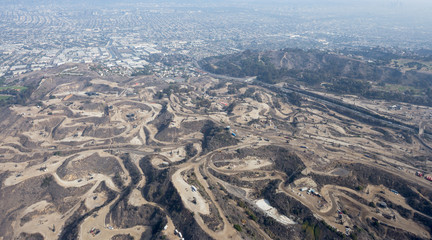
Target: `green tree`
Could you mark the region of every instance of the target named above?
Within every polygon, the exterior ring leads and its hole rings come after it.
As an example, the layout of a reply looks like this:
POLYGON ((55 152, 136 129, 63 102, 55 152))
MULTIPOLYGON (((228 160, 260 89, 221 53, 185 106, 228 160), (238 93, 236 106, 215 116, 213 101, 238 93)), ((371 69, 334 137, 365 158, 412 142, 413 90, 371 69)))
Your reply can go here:
POLYGON ((238 231, 241 232, 242 231, 242 227, 238 224, 234 224, 234 228, 238 231))

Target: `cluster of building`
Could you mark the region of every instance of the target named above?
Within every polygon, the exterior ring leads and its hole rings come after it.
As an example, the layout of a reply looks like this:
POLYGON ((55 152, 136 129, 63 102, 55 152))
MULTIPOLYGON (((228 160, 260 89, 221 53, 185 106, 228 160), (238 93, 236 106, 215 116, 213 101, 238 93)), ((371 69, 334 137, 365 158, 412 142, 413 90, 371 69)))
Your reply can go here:
POLYGON ((304 187, 300 189, 298 189, 302 192, 306 191, 307 193, 307 194, 319 197, 321 197, 321 196, 315 189, 311 188, 304 187))
POLYGON ((239 50, 233 48, 234 44, 229 33, 236 35, 235 31, 244 31, 244 29, 231 30, 218 26, 213 26, 214 22, 205 23, 200 20, 204 15, 187 11, 181 11, 174 13, 158 10, 127 10, 123 11, 113 10, 75 11, 55 10, 23 11, 19 9, 1 9, 0 17, 0 76, 10 76, 57 66, 67 63, 98 63, 110 68, 140 69, 151 63, 158 74, 163 77, 184 74, 184 70, 188 73, 189 66, 185 66, 186 61, 190 66, 191 58, 185 59, 181 57, 167 62, 162 59, 168 56, 186 56, 198 59, 208 56, 231 53, 239 50))
POLYGON ((30 10, 20 6, 4 6, 0 11, 0 77, 20 74, 60 65, 66 63, 99 63, 111 68, 139 69, 151 64, 161 76, 169 76, 183 74, 182 70, 191 62, 210 56, 233 53, 246 49, 253 49, 295 47, 305 47, 328 48, 336 44, 367 45, 367 41, 358 37, 367 35, 355 33, 355 28, 348 31, 337 24, 330 24, 334 19, 329 18, 328 22, 317 23, 312 16, 306 16, 295 9, 275 10, 267 11, 248 8, 215 8, 203 6, 199 8, 183 6, 168 6, 157 5, 120 9, 86 9, 37 7, 30 10), (174 61, 163 61, 164 56, 188 56, 188 58, 180 57, 174 61), (153 56, 159 54, 162 58, 153 56))

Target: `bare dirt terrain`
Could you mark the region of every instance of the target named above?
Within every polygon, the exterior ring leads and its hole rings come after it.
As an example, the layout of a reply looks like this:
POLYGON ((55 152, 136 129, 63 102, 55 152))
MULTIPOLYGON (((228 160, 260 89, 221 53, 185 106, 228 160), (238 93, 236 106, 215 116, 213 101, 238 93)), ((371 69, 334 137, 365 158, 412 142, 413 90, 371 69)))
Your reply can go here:
MULTIPOLYGON (((302 94, 299 104, 290 103, 285 96, 289 93, 235 79, 229 81, 223 78, 204 76, 173 84, 151 76, 132 78, 117 76, 100 76, 86 65, 65 66, 38 74, 31 74, 21 81, 33 82, 37 85, 26 104, 2 106, 0 124, 0 239, 141 239, 287 239, 341 239, 345 237, 356 239, 430 239, 432 232, 432 183, 422 177, 417 177, 415 172, 432 173, 432 144, 424 130, 428 127, 430 108, 404 104, 401 111, 390 108, 393 104, 383 101, 373 101, 351 96, 342 96, 343 102, 365 108, 389 120, 420 126, 419 133, 389 124, 377 124, 315 98, 302 94)), ((335 95, 313 92, 331 98, 341 98, 335 95)))

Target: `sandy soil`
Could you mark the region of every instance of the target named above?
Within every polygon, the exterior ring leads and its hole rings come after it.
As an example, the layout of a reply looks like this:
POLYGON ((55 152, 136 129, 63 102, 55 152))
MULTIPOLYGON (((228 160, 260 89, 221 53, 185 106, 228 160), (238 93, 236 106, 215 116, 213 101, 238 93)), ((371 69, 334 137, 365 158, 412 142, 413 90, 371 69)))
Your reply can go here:
POLYGON ((289 218, 285 216, 280 214, 275 208, 270 205, 268 201, 264 199, 261 199, 256 201, 256 205, 268 215, 277 221, 285 225, 294 224, 295 224, 295 222, 289 218))
POLYGON ((179 192, 182 199, 182 201, 186 208, 195 213, 208 214, 210 213, 209 206, 205 199, 202 197, 198 191, 194 191, 192 190, 192 186, 187 183, 183 178, 181 174, 183 172, 187 170, 188 169, 181 169, 174 173, 172 177, 172 181, 174 185, 179 192), (192 202, 195 200, 196 204, 192 202))
MULTIPOLYGON (((164 81, 150 84, 152 78, 112 80, 92 75, 92 87, 66 81, 56 85, 56 77, 64 75, 71 71, 82 71, 78 68, 64 72, 57 76, 49 76, 41 83, 40 92, 45 86, 54 85, 49 94, 55 95, 55 99, 42 98, 43 106, 9 106, 14 115, 0 141, 0 173, 11 172, 3 182, 3 187, 9 187, 41 175, 50 174, 59 185, 68 188, 94 184, 88 192, 79 197, 81 202, 62 215, 52 210, 52 203, 39 201, 16 212, 17 219, 13 222, 14 235, 18 236, 20 232, 34 233, 39 232, 47 239, 56 239, 66 219, 74 213, 82 202, 90 209, 101 206, 107 198, 104 193, 94 193, 94 188, 104 181, 111 190, 121 192, 111 179, 115 174, 90 173, 91 177, 80 179, 71 177, 62 179, 55 173, 65 160, 75 155, 70 164, 96 153, 103 158, 116 158, 123 172, 120 176, 126 185, 131 184, 131 178, 119 157, 121 153, 130 153, 133 162, 142 174, 138 164, 141 158, 149 154, 159 154, 150 161, 157 168, 168 168, 174 172, 171 179, 186 208, 193 213, 197 223, 208 235, 216 239, 241 239, 242 235, 233 228, 232 216, 226 214, 221 206, 232 203, 218 201, 209 188, 220 185, 229 193, 256 206, 275 220, 288 227, 296 223, 286 216, 282 215, 265 200, 256 189, 240 187, 222 180, 210 174, 209 168, 238 180, 251 182, 253 187, 258 181, 277 179, 285 181, 287 177, 271 160, 254 157, 220 159, 228 164, 217 168, 211 158, 214 153, 234 153, 237 149, 270 145, 285 147, 300 157, 306 167, 302 172, 305 176, 295 180, 290 187, 279 186, 278 190, 301 202, 318 217, 343 233, 346 226, 358 225, 357 220, 344 216, 341 223, 336 221, 338 216, 337 210, 343 206, 361 219, 374 217, 387 224, 425 238, 431 237, 419 224, 402 217, 395 211, 387 209, 379 213, 343 192, 348 192, 368 202, 375 201, 380 197, 415 212, 402 196, 393 194, 383 186, 368 186, 362 193, 335 185, 326 185, 320 189, 321 198, 298 190, 304 187, 317 189, 319 183, 314 180, 311 173, 329 176, 347 176, 351 173, 339 165, 350 163, 360 163, 393 173, 430 190, 430 183, 413 175, 420 168, 429 169, 428 164, 416 158, 431 155, 413 134, 412 144, 405 141, 400 132, 382 127, 386 134, 376 128, 327 109, 316 108, 311 102, 304 101, 301 106, 293 106, 278 99, 275 93, 257 86, 256 91, 262 98, 262 103, 250 98, 242 99, 227 93, 227 87, 215 90, 217 97, 210 97, 205 92, 218 80, 208 77, 202 81, 191 79, 197 85, 188 85, 195 90, 188 93, 172 93, 169 98, 155 99, 153 94, 167 86, 164 81), (237 134, 238 144, 220 148, 206 154, 202 154, 201 143, 203 135, 199 130, 179 136, 176 143, 160 141, 154 138, 158 130, 151 123, 158 115, 165 101, 174 118, 168 127, 182 129, 182 122, 191 121, 212 120, 221 127, 229 126, 237 134), (210 206, 218 212, 224 227, 219 231, 212 231, 199 214, 210 215, 210 206), (199 184, 199 191, 193 191, 182 174, 188 171, 194 173, 199 184), (198 151, 197 156, 180 163, 186 156, 184 146, 192 142, 198 151), (210 109, 197 109, 195 102, 198 96, 206 98, 212 103, 210 109), (120 88, 119 92, 101 92, 94 96, 86 96, 86 92, 101 88, 120 88), (20 227, 19 219, 29 213, 35 213, 32 219, 20 227), (233 112, 228 114, 223 103, 238 102, 233 112), (396 215, 396 220, 389 220, 382 216, 382 212, 396 215), (61 139, 53 137, 57 130, 64 130, 61 139), (273 109, 276 98, 280 104, 281 109, 273 109), (85 128, 93 133, 82 136, 85 128), (69 101, 62 100, 73 93, 69 101), (56 231, 49 230, 55 224, 56 231), (257 119, 253 125, 248 123, 257 119), (134 117, 126 116, 134 113, 134 117), (43 161, 45 155, 50 156, 43 161)), ((373 110, 384 116, 425 127, 430 121, 431 108, 403 105, 401 110, 390 110, 388 102, 363 99, 352 96, 342 96, 343 101, 373 110)), ((79 239, 108 239, 117 234, 128 233, 138 239, 148 226, 138 226, 127 229, 109 229, 109 222, 104 222, 110 206, 104 206, 96 215, 85 219, 80 228, 79 239), (89 232, 94 227, 102 231, 94 238, 89 232)), ((129 197, 129 204, 135 206, 149 204, 165 211, 162 207, 143 198, 140 189, 134 188, 129 197)), ((173 233, 176 228, 170 217, 164 234, 170 239, 179 239, 173 233)), ((260 238, 269 238, 259 225, 254 223, 260 238)), ((146 185, 144 176, 136 187, 141 188, 146 185)))
POLYGON ((142 233, 146 230, 146 226, 136 226, 131 228, 123 229, 109 229, 110 224, 105 222, 105 218, 109 211, 109 207, 116 201, 114 200, 111 204, 106 206, 98 211, 97 216, 93 215, 94 216, 88 218, 81 224, 80 228, 79 239, 85 240, 86 239, 97 239, 104 240, 109 239, 114 236, 118 234, 131 234, 135 239, 139 239, 142 233), (90 234, 90 230, 94 228, 101 230, 100 231, 99 235, 93 236, 90 234))

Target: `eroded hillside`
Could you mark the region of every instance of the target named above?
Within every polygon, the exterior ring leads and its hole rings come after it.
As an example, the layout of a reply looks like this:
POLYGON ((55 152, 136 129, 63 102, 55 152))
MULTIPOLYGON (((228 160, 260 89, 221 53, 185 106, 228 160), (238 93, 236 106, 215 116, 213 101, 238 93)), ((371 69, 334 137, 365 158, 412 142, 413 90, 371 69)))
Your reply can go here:
MULTIPOLYGON (((2 106, 0 120, 0 231, 1 239, 284 239, 340 239, 347 237, 354 239, 430 239, 432 231, 432 183, 421 177, 417 177, 415 172, 432 173, 430 130, 431 108, 399 102, 399 109, 393 107, 394 103, 348 95, 336 95, 307 88, 287 90, 281 86, 256 85, 248 79, 229 79, 206 75, 185 80, 159 79, 152 76, 124 77, 115 75, 101 76, 87 65, 65 66, 40 73, 34 73, 15 81, 29 87, 32 93, 19 104, 2 106)), ((294 61, 287 58, 285 65, 294 61)))

